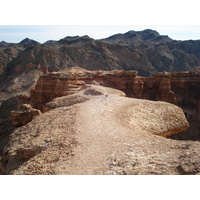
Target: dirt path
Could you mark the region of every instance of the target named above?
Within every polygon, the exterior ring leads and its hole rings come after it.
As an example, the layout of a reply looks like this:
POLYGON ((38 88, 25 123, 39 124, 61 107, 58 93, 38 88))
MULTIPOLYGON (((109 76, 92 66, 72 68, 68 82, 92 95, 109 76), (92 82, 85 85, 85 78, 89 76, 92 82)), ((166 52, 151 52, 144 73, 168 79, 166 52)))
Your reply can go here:
POLYGON ((116 117, 113 117, 115 108, 120 106, 120 99, 116 96, 110 96, 108 97, 104 96, 103 98, 101 97, 92 100, 81 104, 77 117, 75 125, 77 133, 76 139, 77 139, 79 144, 75 151, 75 155, 73 159, 64 164, 66 168, 62 173, 65 174, 96 174, 100 172, 102 173, 105 166, 108 161, 107 159, 114 154, 119 153, 124 145, 122 139, 124 137, 120 137, 124 132, 124 130, 120 129, 116 117))
POLYGON ((62 106, 59 107, 61 100, 57 99, 58 107, 38 117, 26 125, 21 127, 14 132, 12 136, 11 145, 7 147, 9 161, 5 170, 9 173, 15 158, 19 157, 19 149, 23 154, 21 156, 33 153, 36 154, 23 163, 18 163, 17 169, 12 171, 13 174, 72 174, 76 175, 113 174, 196 174, 200 172, 199 155, 199 142, 185 141, 176 141, 156 135, 187 126, 187 122, 181 109, 171 104, 163 102, 157 102, 136 99, 107 94, 98 93, 86 94, 92 99, 70 106, 64 102, 68 102, 69 98, 62 97, 62 106), (39 147, 44 149, 39 152, 35 152, 39 147))
MULTIPOLYGON (((121 174, 129 172, 124 172, 124 168, 128 168, 128 171, 135 172, 137 175, 137 170, 141 170, 142 166, 146 164, 148 166, 146 154, 147 155, 152 158, 157 157, 157 162, 163 163, 166 158, 173 160, 172 154, 177 155, 173 152, 169 152, 170 145, 173 146, 169 141, 169 146, 163 145, 166 143, 166 139, 162 137, 150 134, 151 124, 147 124, 147 130, 145 130, 145 125, 141 124, 144 117, 146 117, 142 111, 143 108, 146 114, 146 109, 150 105, 145 105, 146 101, 142 102, 137 100, 110 95, 103 95, 81 104, 78 110, 74 126, 76 133, 76 139, 78 143, 74 153, 74 157, 60 165, 60 172, 56 173, 61 174, 121 174), (135 167, 137 160, 140 160, 140 164, 136 167, 135 167)), ((155 128, 153 123, 152 128, 153 132, 155 128)), ((149 112, 152 113, 152 111, 149 107, 149 112)), ((160 131, 158 126, 158 131, 160 131)))

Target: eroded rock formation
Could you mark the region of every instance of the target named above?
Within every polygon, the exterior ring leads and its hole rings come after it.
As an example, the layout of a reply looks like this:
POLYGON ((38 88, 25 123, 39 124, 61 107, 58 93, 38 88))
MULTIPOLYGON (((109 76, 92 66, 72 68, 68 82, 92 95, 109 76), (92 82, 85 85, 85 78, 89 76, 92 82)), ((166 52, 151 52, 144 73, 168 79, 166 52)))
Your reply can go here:
POLYGON ((175 105, 164 102, 143 100, 124 97, 124 93, 115 89, 92 85, 86 85, 80 91, 70 95, 59 97, 48 103, 51 109, 43 114, 38 116, 26 125, 18 128, 12 133, 8 144, 4 150, 2 158, 1 173, 4 174, 198 174, 200 171, 199 158, 199 142, 185 141, 176 141, 162 137, 182 130, 188 128, 188 123, 181 109, 175 105), (79 100, 71 104, 72 99, 79 100))
POLYGON ((9 139, 9 136, 15 128, 11 122, 10 117, 10 112, 14 110, 20 110, 21 105, 24 104, 28 103, 29 100, 28 99, 29 97, 24 95, 21 95, 17 96, 10 98, 2 103, 0 106, 0 157, 2 154, 3 149, 7 143, 9 139))
POLYGON ((120 70, 104 71, 90 71, 79 68, 71 68, 61 72, 55 72, 44 75, 40 77, 35 88, 31 92, 30 102, 33 107, 43 110, 43 105, 57 97, 73 94, 78 91, 80 91, 85 84, 95 84, 118 89, 124 92, 127 96, 136 98, 170 102, 179 106, 183 109, 189 122, 194 125, 185 133, 179 139, 187 139, 198 140, 200 139, 199 126, 198 120, 200 119, 199 109, 200 93, 200 74, 198 71, 180 72, 167 72, 159 73, 152 77, 144 77, 138 76, 137 71, 124 71, 120 70))
POLYGON ((199 71, 191 71, 187 72, 176 72, 170 73, 166 72, 157 74, 153 77, 143 78, 144 85, 144 89, 142 93, 142 98, 153 100, 160 100, 169 102, 173 103, 177 105, 183 109, 188 120, 191 126, 188 130, 182 133, 173 136, 173 138, 179 139, 192 140, 200 140, 200 124, 199 126, 200 115, 199 108, 198 108, 200 96, 200 75, 199 71))
POLYGON ((31 105, 27 104, 22 104, 20 110, 12 110, 10 113, 10 119, 13 126, 17 127, 22 126, 26 124, 31 121, 32 121, 33 118, 38 115, 42 114, 40 110, 32 108, 31 105))
POLYGON ((137 71, 132 71, 128 72, 120 70, 104 71, 89 71, 81 68, 75 67, 76 68, 71 68, 61 72, 55 72, 44 75, 40 77, 36 85, 35 89, 31 89, 30 101, 31 105, 36 108, 43 109, 43 105, 57 97, 74 94, 82 89, 86 84, 90 84, 99 85, 121 90, 125 92, 131 92, 131 90, 134 78, 137 76, 137 71))

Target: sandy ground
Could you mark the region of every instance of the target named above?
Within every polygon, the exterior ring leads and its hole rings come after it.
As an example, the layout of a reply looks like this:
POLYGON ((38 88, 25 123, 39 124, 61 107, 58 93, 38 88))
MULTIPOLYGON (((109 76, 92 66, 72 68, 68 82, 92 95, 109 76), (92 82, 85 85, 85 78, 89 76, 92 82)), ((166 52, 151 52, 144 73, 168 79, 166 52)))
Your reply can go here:
MULTIPOLYGON (((148 173, 146 170, 139 172, 139 169, 135 168, 137 157, 140 159, 146 159, 145 153, 151 155, 157 156, 163 162, 166 156, 163 157, 163 154, 171 156, 168 152, 171 147, 165 144, 167 139, 152 135, 160 132, 160 126, 162 126, 157 118, 158 127, 155 127, 155 117, 148 121, 146 127, 142 124, 145 124, 142 117, 149 117, 146 110, 148 106, 151 114, 157 105, 151 105, 152 101, 150 104, 151 108, 149 108, 149 101, 140 101, 126 98, 126 99, 115 96, 106 96, 106 95, 81 104, 81 105, 78 111, 76 121, 74 125, 77 133, 76 138, 79 144, 74 153, 74 157, 66 162, 61 162, 58 168, 57 174, 116 174, 139 173, 144 174, 148 173), (159 143, 159 147, 155 145, 157 141, 159 143), (163 144, 164 149, 160 149, 163 144), (142 157, 141 154, 145 154, 142 157), (137 111, 138 108, 140 112, 137 111)), ((152 171, 152 173, 158 173, 160 172, 152 171)), ((171 141, 172 145, 173 147, 173 141, 171 141)), ((164 173, 163 171, 159 173, 164 173)))
MULTIPOLYGON (((160 136, 164 133, 170 134, 171 131, 185 128, 188 124, 181 109, 174 105, 162 102, 156 102, 123 97, 107 93, 96 95, 87 93, 90 100, 69 106, 64 104, 64 97, 62 97, 62 106, 49 111, 42 115, 37 117, 30 123, 15 130, 11 137, 10 142, 4 153, 7 160, 7 164, 4 169, 4 174, 81 174, 85 175, 104 174, 198 174, 200 170, 199 142, 170 140, 160 136)), ((68 98, 66 96, 66 103, 68 98)))

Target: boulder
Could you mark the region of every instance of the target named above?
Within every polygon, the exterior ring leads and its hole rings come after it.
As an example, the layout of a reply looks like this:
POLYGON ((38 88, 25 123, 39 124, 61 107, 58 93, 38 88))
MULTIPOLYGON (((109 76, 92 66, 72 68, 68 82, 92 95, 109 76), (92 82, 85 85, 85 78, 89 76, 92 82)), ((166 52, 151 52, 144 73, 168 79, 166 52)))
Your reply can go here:
POLYGON ((28 123, 36 116, 42 114, 40 110, 32 108, 30 104, 22 104, 21 109, 22 110, 14 110, 10 112, 10 119, 13 126, 18 127, 22 126, 28 123))

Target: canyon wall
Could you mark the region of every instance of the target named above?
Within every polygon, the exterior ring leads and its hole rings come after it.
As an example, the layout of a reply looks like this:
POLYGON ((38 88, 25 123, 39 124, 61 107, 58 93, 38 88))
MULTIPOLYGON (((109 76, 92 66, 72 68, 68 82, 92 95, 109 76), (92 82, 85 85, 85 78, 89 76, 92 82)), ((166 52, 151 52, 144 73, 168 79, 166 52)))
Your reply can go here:
POLYGON ((141 97, 145 99, 166 101, 177 105, 183 109, 187 119, 190 124, 190 128, 183 132, 172 136, 172 138, 177 139, 181 139, 200 140, 200 124, 199 126, 200 116, 200 73, 196 71, 191 71, 187 72, 173 72, 171 73, 167 72, 157 73, 154 77, 142 78, 141 80, 144 84, 144 89, 139 93, 142 93, 142 96, 136 96, 140 98, 141 97))
POLYGON ((72 68, 59 72, 54 72, 47 74, 41 76, 38 81, 35 88, 31 90, 30 101, 31 105, 36 108, 43 109, 43 105, 57 97, 59 97, 72 94, 80 90, 84 85, 89 84, 99 85, 113 88, 118 89, 123 91, 130 96, 133 94, 132 89, 133 83, 137 75, 137 71, 131 71, 127 72, 122 70, 100 71, 90 71, 80 68, 76 67, 72 68))
POLYGON ((200 72, 196 71, 182 72, 162 72, 150 77, 139 77, 137 71, 125 71, 121 70, 103 71, 90 71, 80 68, 72 68, 59 72, 54 72, 40 76, 35 88, 31 90, 30 103, 33 107, 42 110, 45 104, 55 98, 75 93, 80 90, 85 84, 92 84, 115 88, 125 92, 127 96, 136 98, 170 102, 177 105, 182 108, 190 124, 190 128, 186 131, 173 136, 171 137, 178 139, 200 140, 200 126, 198 122, 200 119, 200 72))

